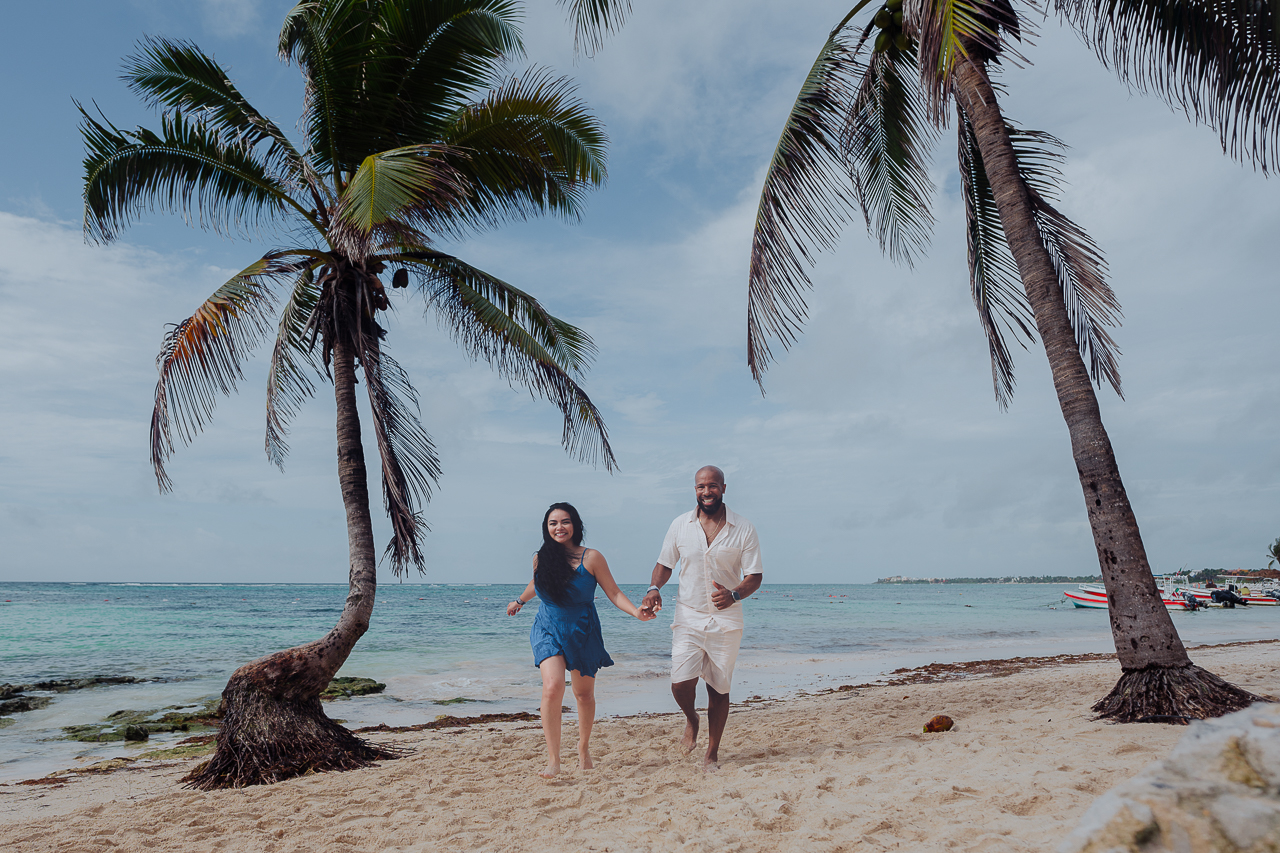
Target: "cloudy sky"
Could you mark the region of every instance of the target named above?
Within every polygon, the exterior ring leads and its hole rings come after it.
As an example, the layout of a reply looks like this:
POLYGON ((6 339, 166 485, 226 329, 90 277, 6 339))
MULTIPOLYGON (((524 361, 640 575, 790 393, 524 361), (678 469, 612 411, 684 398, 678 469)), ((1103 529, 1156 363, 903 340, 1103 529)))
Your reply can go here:
MULTIPOLYGON (((911 271, 888 263, 857 222, 847 229, 840 250, 820 256, 805 335, 768 373, 763 397, 745 367, 746 267, 755 206, 765 168, 790 105, 827 31, 848 9, 841 1, 639 0, 629 25, 594 58, 574 59, 571 31, 553 0, 534 0, 524 23, 530 62, 571 76, 611 134, 609 186, 593 195, 581 223, 544 221, 507 226, 453 247, 462 257, 540 296, 553 312, 587 329, 601 349, 587 388, 605 414, 622 470, 611 475, 565 456, 555 411, 462 357, 416 301, 397 302, 388 343, 421 390, 424 421, 441 449, 445 472, 429 515, 429 582, 523 580, 547 503, 572 500, 622 582, 645 581, 670 518, 692 505, 692 471, 709 462, 727 470, 729 503, 759 527, 769 582, 868 582, 878 577, 1093 573, 1097 568, 1080 490, 1042 350, 1018 351, 1018 391, 1007 413, 994 403, 985 345, 968 291, 952 130, 936 148, 937 229, 929 256, 911 271)), ((334 462, 332 397, 322 391, 297 421, 285 474, 262 454, 264 365, 255 360, 237 396, 221 400, 214 424, 173 460, 174 494, 159 496, 148 463, 147 430, 160 338, 230 275, 263 253, 268 242, 223 239, 161 214, 142 219, 109 248, 85 243, 80 229, 81 145, 73 99, 96 104, 118 125, 157 124, 117 80, 121 60, 145 34, 193 40, 229 67, 242 92, 286 129, 295 127, 301 87, 297 71, 278 62, 272 45, 288 0, 71 0, 7 8, 0 76, 5 122, 0 134, 0 375, 5 395, 0 411, 0 580, 345 581, 347 554, 334 462)), ((1155 569, 1258 566, 1280 527, 1280 289, 1274 264, 1280 183, 1224 158, 1214 134, 1119 84, 1070 33, 1047 20, 1026 53, 1035 65, 1005 72, 1007 114, 1025 126, 1053 132, 1071 146, 1063 206, 1105 249, 1126 319, 1119 333, 1126 400, 1100 392, 1105 420, 1155 569)))

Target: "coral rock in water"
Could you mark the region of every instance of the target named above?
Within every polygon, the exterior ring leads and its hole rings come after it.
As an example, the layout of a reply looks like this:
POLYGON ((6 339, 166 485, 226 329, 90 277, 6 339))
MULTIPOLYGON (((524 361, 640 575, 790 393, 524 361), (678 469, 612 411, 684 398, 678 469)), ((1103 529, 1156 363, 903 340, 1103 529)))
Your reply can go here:
POLYGON ((1109 853, 1113 851, 1140 851, 1148 853, 1266 853, 1280 850, 1280 705, 1260 703, 1222 718, 1195 722, 1166 759, 1152 764, 1131 780, 1112 789, 1093 803, 1077 828, 1060 847, 1060 853, 1109 853))
POLYGON ((954 725, 953 719, 945 715, 937 715, 930 720, 924 725, 923 730, 926 733, 950 731, 954 725))

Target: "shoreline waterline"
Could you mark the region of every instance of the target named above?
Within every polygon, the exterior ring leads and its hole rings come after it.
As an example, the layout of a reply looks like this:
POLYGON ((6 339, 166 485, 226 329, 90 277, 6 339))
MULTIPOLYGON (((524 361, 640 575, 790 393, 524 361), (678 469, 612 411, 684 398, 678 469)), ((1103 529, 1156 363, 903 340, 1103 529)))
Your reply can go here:
MULTIPOLYGON (((10 715, 15 723, 0 731, 0 782, 31 778, 75 765, 156 748, 181 736, 155 736, 141 748, 119 744, 88 744, 57 740, 63 726, 96 722, 116 711, 161 709, 217 696, 233 668, 264 654, 321 636, 337 620, 346 585, 16 584, 1 584, 0 683, 26 683, 53 678, 123 675, 158 679, 140 684, 103 686, 56 695, 47 708, 10 715)), ((899 668, 987 659, 1112 652, 1112 641, 1105 611, 1078 611, 1062 602, 1060 585, 913 586, 768 584, 748 602, 747 627, 732 694, 735 702, 751 698, 781 699, 847 684, 871 682, 899 668)), ((507 618, 501 611, 521 585, 425 585, 383 586, 370 630, 339 674, 371 677, 388 685, 385 693, 328 703, 325 712, 351 726, 418 724, 447 713, 461 716, 538 710, 540 683, 527 646, 531 613, 507 618)), ((642 624, 616 611, 601 597, 597 602, 614 667, 602 671, 596 684, 600 718, 673 711, 667 675, 670 610, 660 615, 659 624, 642 624)), ((1280 612, 1238 610, 1173 614, 1187 646, 1276 637, 1280 612)), ((644 586, 626 584, 624 589, 635 601, 644 586)))

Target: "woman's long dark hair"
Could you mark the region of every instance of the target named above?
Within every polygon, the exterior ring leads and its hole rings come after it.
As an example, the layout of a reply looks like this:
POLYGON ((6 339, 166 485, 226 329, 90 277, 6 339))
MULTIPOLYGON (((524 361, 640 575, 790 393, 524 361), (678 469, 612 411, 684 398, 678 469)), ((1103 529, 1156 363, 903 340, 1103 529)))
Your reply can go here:
POLYGON ((567 549, 551 537, 547 525, 550 514, 556 510, 562 510, 568 514, 573 525, 572 544, 580 546, 584 537, 584 527, 578 512, 570 503, 558 502, 551 505, 545 513, 541 527, 543 543, 538 552, 537 566, 534 576, 535 587, 540 597, 555 603, 564 603, 568 598, 567 589, 573 578, 575 567, 570 565, 567 549))

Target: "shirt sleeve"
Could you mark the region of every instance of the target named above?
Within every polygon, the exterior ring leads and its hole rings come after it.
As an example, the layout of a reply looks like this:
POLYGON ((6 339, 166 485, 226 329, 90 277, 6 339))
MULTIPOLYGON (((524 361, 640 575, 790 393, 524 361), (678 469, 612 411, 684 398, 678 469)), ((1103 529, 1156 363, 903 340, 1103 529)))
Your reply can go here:
POLYGON ((741 558, 742 573, 744 577, 751 574, 763 574, 761 555, 757 533, 753 525, 746 532, 741 558))
POLYGON ((678 532, 683 516, 673 521, 668 530, 663 543, 657 562, 670 569, 674 569, 679 560, 678 532))

